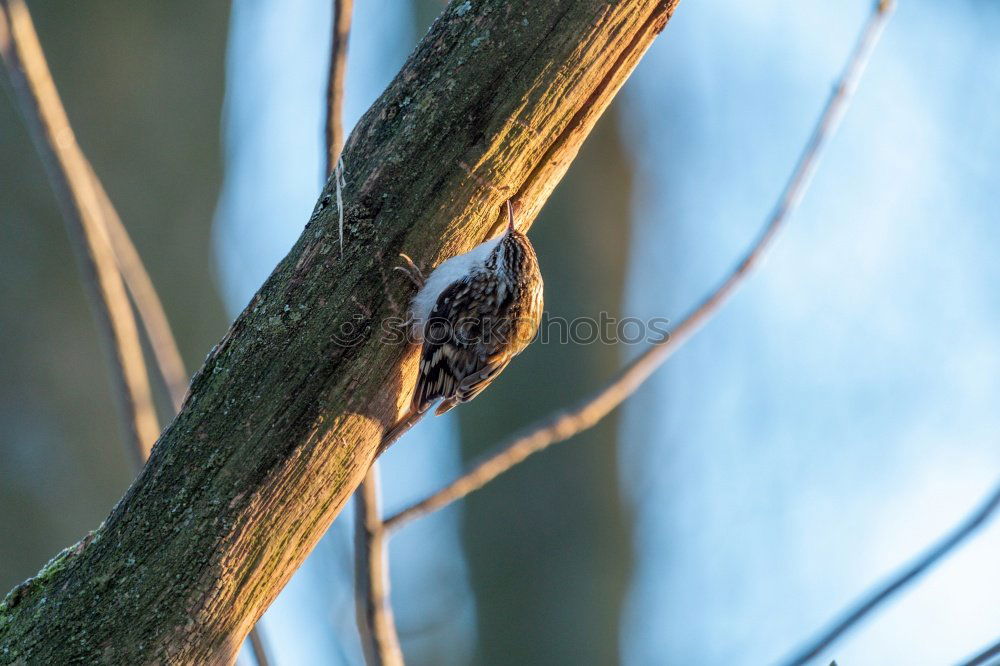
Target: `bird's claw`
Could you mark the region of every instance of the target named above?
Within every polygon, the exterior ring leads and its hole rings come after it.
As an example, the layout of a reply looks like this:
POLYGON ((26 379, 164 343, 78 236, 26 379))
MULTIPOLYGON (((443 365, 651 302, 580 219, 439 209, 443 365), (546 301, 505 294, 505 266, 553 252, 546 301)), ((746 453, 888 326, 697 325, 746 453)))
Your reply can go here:
POLYGON ((423 287, 425 283, 425 277, 420 269, 406 253, 400 253, 399 256, 403 259, 406 264, 405 266, 397 266, 392 269, 404 273, 419 289, 423 287))

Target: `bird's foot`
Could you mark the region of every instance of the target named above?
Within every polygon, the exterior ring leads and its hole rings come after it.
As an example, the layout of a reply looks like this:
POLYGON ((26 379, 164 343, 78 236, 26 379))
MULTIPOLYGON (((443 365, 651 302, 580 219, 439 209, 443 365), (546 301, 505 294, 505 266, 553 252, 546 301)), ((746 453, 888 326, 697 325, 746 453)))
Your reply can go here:
POLYGON ((404 253, 398 254, 405 262, 406 266, 397 266, 392 269, 404 273, 419 289, 423 288, 426 281, 423 273, 410 257, 404 253))

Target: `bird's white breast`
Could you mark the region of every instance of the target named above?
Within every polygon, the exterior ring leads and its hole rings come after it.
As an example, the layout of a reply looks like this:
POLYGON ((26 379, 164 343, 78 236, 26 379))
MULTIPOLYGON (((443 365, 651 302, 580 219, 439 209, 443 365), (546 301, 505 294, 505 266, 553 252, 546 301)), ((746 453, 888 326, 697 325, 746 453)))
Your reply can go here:
POLYGON ((434 269, 427 278, 424 285, 413 298, 411 305, 411 315, 413 322, 413 334, 417 341, 422 340, 424 326, 443 291, 455 282, 482 268, 491 253, 503 237, 502 235, 493 239, 483 242, 468 252, 449 258, 434 269))

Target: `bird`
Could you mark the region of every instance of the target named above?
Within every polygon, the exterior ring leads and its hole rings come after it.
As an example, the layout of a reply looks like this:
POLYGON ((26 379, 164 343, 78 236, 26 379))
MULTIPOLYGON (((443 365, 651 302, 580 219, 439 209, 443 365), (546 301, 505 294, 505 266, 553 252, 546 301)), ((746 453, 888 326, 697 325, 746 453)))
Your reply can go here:
POLYGON ((421 346, 417 377, 408 411, 384 434, 379 454, 418 420, 436 402, 441 400, 434 414, 440 415, 480 394, 535 337, 543 313, 543 282, 536 254, 528 237, 516 228, 513 205, 509 199, 506 203, 507 225, 502 233, 467 252, 445 260, 426 277, 408 256, 400 254, 408 266, 399 267, 418 287, 409 309, 412 340, 421 346))

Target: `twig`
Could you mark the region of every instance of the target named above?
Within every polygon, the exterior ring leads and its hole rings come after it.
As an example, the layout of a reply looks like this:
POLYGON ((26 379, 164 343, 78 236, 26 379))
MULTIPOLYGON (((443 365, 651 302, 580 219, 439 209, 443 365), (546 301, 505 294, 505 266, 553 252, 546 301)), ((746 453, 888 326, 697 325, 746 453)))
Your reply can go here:
POLYGON ((355 495, 355 595, 357 619, 365 659, 367 666, 402 666, 403 660, 389 599, 389 587, 385 544, 386 534, 380 516, 378 467, 373 465, 355 495))
POLYGON ((136 323, 102 219, 101 202, 88 166, 74 135, 52 79, 24 0, 0 0, 0 52, 12 85, 13 95, 19 105, 62 211, 96 320, 111 363, 113 386, 125 426, 127 444, 137 465, 141 466, 159 433, 159 429, 136 323))
POLYGON ((863 597, 863 601, 858 602, 825 632, 784 662, 785 666, 800 666, 818 655, 840 637, 877 608, 927 571, 970 537, 990 519, 1000 505, 1000 484, 998 484, 983 504, 950 533, 911 564, 892 576, 863 597))
POLYGON ((456 480, 422 500, 387 518, 385 522, 386 529, 392 530, 409 521, 437 510, 480 488, 531 455, 593 426, 638 389, 655 370, 712 318, 731 295, 746 279, 799 203, 809 183, 823 149, 834 133, 854 92, 875 45, 893 8, 893 2, 883 1, 876 4, 812 133, 786 186, 761 233, 743 258, 719 286, 684 318, 672 332, 657 342, 621 370, 606 386, 569 408, 540 421, 526 431, 500 446, 456 480))
POLYGON ((147 335, 156 365, 167 388, 175 411, 179 411, 187 390, 189 378, 162 303, 140 256, 115 208, 89 162, 85 159, 85 163, 91 176, 101 207, 103 221, 114 252, 119 270, 138 313, 140 322, 147 335))
MULTIPOLYGON (((967 660, 960 663, 959 666, 982 666, 990 662, 992 658, 1000 656, 1000 641, 999 641, 986 648, 967 660)), ((993 662, 995 666, 997 662, 993 662)))
POLYGON ((346 72, 346 60, 352 17, 353 0, 334 0, 331 49, 327 95, 326 150, 326 167, 324 172, 328 177, 338 163, 343 145, 342 111, 344 94, 344 84, 346 72))

